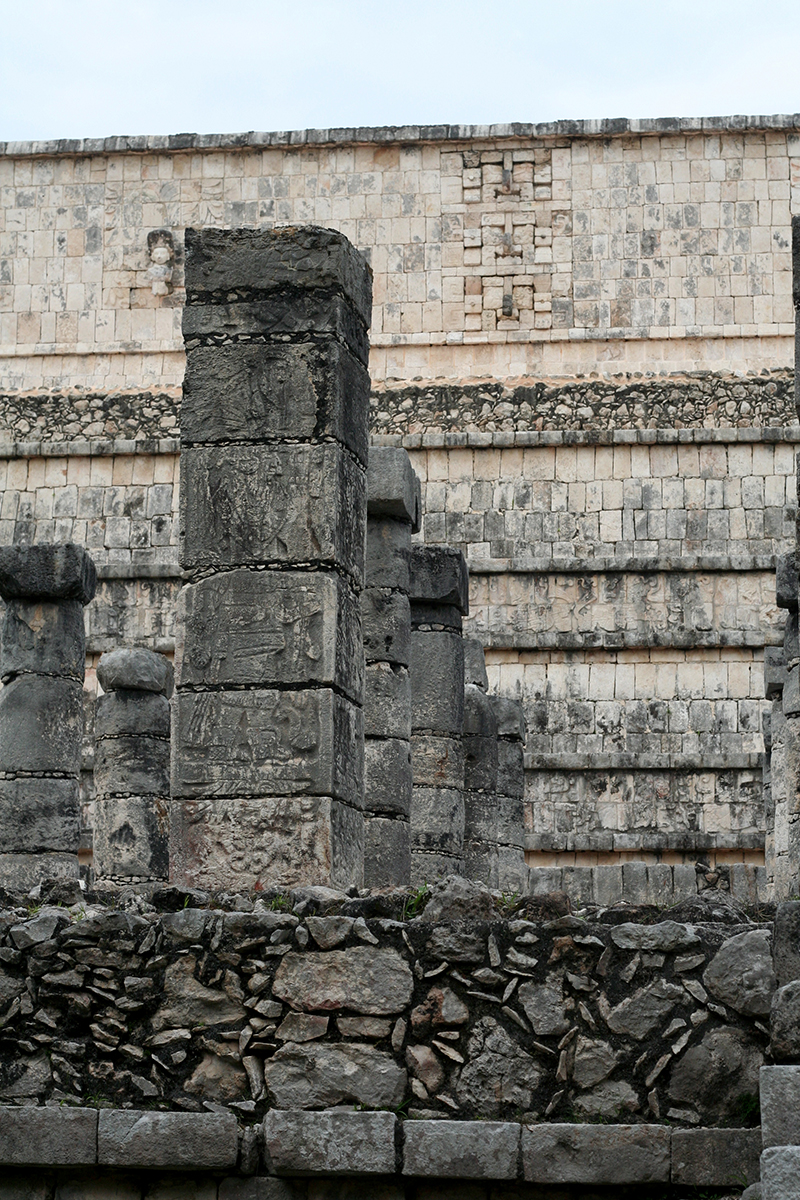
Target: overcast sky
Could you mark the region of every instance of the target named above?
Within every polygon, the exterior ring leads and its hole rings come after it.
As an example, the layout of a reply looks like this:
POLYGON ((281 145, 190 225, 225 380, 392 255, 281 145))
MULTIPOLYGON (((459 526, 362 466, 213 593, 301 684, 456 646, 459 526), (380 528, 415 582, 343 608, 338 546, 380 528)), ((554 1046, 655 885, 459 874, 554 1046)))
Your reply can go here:
POLYGON ((800 3, 796 0, 659 0, 448 0, 128 0, 0 0, 0 35, 4 47, 0 108, 0 141, 127 134, 192 132, 211 133, 360 125, 542 121, 564 118, 690 116, 800 112, 800 3))

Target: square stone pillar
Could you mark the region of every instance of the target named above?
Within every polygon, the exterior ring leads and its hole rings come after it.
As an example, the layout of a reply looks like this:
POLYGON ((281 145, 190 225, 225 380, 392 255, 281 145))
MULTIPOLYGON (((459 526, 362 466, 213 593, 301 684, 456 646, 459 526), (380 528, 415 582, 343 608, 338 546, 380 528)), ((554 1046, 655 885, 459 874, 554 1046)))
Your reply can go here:
POLYGON ((419 885, 463 870, 464 814, 464 760, 462 738, 464 711, 464 658, 461 617, 468 612, 468 569, 462 553, 446 546, 413 547, 410 557, 412 734, 411 741, 413 787, 411 818, 412 850, 412 884, 419 885))
POLYGON ((6 603, 0 650, 0 671, 4 685, 0 693, 0 886, 25 892, 47 878, 79 878, 79 784, 83 730, 85 649, 83 608, 95 595, 96 574, 93 562, 80 545, 38 545, 0 548, 0 594, 6 603))
POLYGON ((412 781, 410 754, 411 700, 409 673, 411 630, 408 557, 411 547, 411 534, 420 528, 420 485, 405 449, 390 447, 371 447, 367 477, 368 503, 366 585, 361 600, 366 669, 365 704, 365 885, 377 887, 397 886, 410 883, 410 824, 412 781))
POLYGON ((778 605, 788 610, 782 652, 774 647, 765 647, 765 695, 773 700, 768 745, 765 740, 765 755, 769 755, 768 772, 769 787, 765 788, 765 860, 767 883, 771 896, 778 902, 796 894, 800 877, 800 640, 798 636, 798 579, 795 554, 779 557, 776 575, 776 596, 778 605))
POLYGON ((171 878, 183 884, 228 889, 305 884, 358 885, 363 877, 363 653, 359 604, 364 559, 369 386, 367 332, 371 307, 371 270, 345 237, 330 230, 292 227, 273 230, 187 230, 184 328, 187 362, 181 418, 181 563, 189 580, 179 598, 172 742, 171 878))

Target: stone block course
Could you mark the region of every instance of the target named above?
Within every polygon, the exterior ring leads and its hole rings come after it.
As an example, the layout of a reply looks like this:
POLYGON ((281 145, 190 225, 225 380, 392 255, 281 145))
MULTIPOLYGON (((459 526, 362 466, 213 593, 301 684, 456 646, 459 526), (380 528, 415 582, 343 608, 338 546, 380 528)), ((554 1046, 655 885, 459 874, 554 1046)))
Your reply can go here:
POLYGON ((767 1148, 761 1155, 761 1178, 762 1200, 800 1200, 800 1146, 780 1146, 767 1148))
POLYGON ((238 1131, 236 1119, 232 1113, 210 1113, 150 1112, 102 1109, 99 1114, 97 1133, 97 1161, 99 1165, 136 1168, 199 1169, 222 1169, 236 1166, 238 1151, 238 1131))
POLYGON ((668 1182, 670 1178, 670 1129, 658 1126, 614 1125, 599 1126, 549 1125, 536 1126, 524 1125, 522 1131, 522 1154, 524 1177, 528 1182, 558 1184, 572 1183, 619 1184, 668 1182))
POLYGON ((408 1121, 403 1123, 403 1174, 425 1178, 509 1180, 517 1179, 521 1126, 516 1124, 488 1121, 477 1122, 463 1121, 408 1121))
POLYGON ((759 1129, 721 1129, 673 1129, 672 1134, 672 1158, 671 1179, 673 1183, 694 1187, 741 1187, 758 1181, 761 1149, 761 1138, 759 1129))
POLYGON ((90 1108, 69 1108, 3 1107, 0 1111, 0 1162, 5 1166, 35 1164, 54 1166, 87 1166, 96 1164, 98 1141, 98 1111, 90 1108))
POLYGON ((396 1170, 395 1131, 397 1119, 393 1113, 332 1111, 312 1112, 285 1110, 271 1110, 264 1119, 264 1142, 273 1170, 279 1174, 299 1174, 392 1175, 396 1170))

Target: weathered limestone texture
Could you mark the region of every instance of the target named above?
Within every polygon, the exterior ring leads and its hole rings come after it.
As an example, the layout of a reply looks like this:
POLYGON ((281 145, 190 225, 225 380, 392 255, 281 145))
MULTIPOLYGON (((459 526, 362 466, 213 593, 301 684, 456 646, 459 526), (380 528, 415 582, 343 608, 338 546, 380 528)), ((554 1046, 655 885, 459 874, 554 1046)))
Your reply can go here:
POLYGON ((412 533, 418 532, 421 522, 419 481, 404 449, 371 447, 367 477, 368 512, 365 587, 360 599, 366 665, 364 711, 365 743, 365 885, 376 886, 408 884, 411 872, 411 835, 412 772, 410 749, 411 723, 411 693, 409 671, 411 648, 411 620, 409 598, 409 560, 412 533))
POLYGON ((95 730, 96 748, 94 774, 95 788, 93 862, 95 878, 107 880, 127 879, 133 881, 166 880, 169 873, 170 719, 169 699, 173 689, 173 667, 166 657, 144 648, 128 649, 120 648, 102 656, 97 668, 97 680, 104 691, 95 706, 95 730))
POLYGON ((464 658, 461 617, 469 611, 468 572, 462 553, 443 546, 414 547, 410 556, 411 644, 411 755, 413 782, 411 817, 411 883, 422 884, 461 870, 464 839, 464 760, 462 738, 464 715, 464 658))
POLYGON ((344 236, 329 230, 285 227, 278 230, 187 230, 185 332, 187 368, 181 417, 181 562, 190 581, 179 596, 176 695, 173 703, 171 877, 195 886, 361 883, 363 875, 363 661, 358 594, 363 581, 369 379, 366 371, 372 273, 344 236))
POLYGON ((80 546, 35 544, 0 548, 0 594, 6 603, 0 648, 0 671, 4 685, 0 694, 0 885, 29 889, 48 877, 78 877, 79 805, 85 654, 83 608, 95 596, 96 578, 94 563, 80 546))

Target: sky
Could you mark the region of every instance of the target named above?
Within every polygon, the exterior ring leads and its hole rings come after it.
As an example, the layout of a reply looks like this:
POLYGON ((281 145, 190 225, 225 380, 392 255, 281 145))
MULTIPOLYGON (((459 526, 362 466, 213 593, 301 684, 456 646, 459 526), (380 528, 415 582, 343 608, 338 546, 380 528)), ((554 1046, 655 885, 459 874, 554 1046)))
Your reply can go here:
POLYGON ((226 133, 362 125, 463 124, 591 118, 794 113, 800 111, 800 2, 783 0, 649 0, 447 0, 139 0, 0 0, 0 33, 4 47, 0 113, 0 142, 129 134, 226 133))

